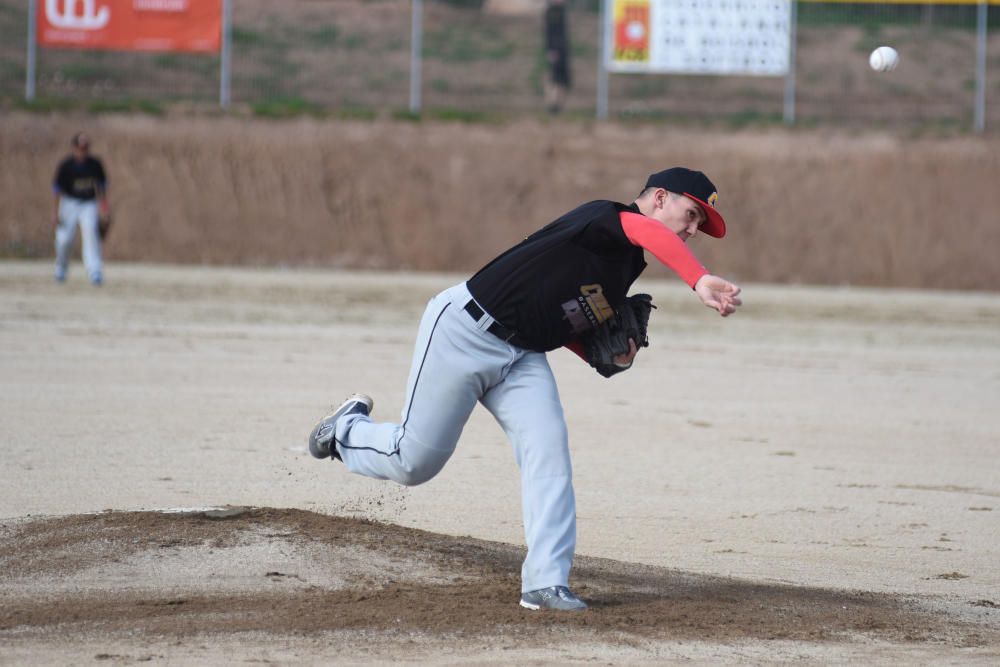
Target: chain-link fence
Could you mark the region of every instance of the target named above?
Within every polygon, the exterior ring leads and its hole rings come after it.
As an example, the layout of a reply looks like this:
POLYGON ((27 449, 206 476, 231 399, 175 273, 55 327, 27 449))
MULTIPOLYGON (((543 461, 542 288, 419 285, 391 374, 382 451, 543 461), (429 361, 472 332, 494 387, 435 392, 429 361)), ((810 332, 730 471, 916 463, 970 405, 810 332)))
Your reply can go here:
MULTIPOLYGON (((881 4, 801 1, 797 5, 795 68, 796 123, 871 126, 895 124, 971 127, 976 93, 977 5, 881 4), (890 75, 873 73, 866 64, 869 51, 880 44, 894 45, 902 55, 901 66, 890 75)), ((355 114, 406 113, 410 96, 412 2, 408 0, 233 0, 231 101, 262 114, 307 111, 355 114)), ((422 13, 421 108, 434 114, 462 115, 543 111, 542 90, 547 68, 543 47, 542 1, 510 3, 475 0, 426 0, 422 13)), ((171 103, 218 103, 220 68, 219 56, 38 49, 35 106, 160 109, 171 103)), ((718 120, 732 123, 781 122, 786 79, 776 77, 613 74, 609 82, 610 117, 658 120, 718 120)), ((595 114, 601 25, 599 0, 569 1, 572 86, 565 112, 582 117, 595 114)), ((26 0, 0 0, 0 95, 10 103, 24 99, 28 13, 26 0)), ((995 5, 987 16, 986 128, 1000 127, 1000 12, 995 5)))

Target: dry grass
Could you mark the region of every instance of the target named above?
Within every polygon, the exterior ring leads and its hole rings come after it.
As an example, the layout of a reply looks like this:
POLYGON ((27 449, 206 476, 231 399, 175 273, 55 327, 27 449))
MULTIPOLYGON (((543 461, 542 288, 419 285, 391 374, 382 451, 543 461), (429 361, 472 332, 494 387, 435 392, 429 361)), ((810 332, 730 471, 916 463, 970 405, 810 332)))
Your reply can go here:
POLYGON ((1000 209, 1000 146, 995 138, 905 139, 891 135, 772 130, 766 133, 672 130, 661 127, 527 121, 492 125, 301 119, 282 121, 184 116, 175 120, 125 116, 79 117, 9 114, 0 141, 4 169, 0 173, 0 247, 7 255, 44 256, 51 254, 51 175, 74 130, 87 128, 110 170, 117 225, 105 248, 111 260, 225 264, 324 266, 470 271, 575 204, 597 197, 630 201, 649 172, 677 163, 704 169, 720 187, 720 207, 730 222, 731 234, 725 241, 695 241, 695 250, 711 269, 740 280, 974 289, 994 289, 1000 282, 1000 268, 992 257, 1000 242, 996 211, 1000 209))

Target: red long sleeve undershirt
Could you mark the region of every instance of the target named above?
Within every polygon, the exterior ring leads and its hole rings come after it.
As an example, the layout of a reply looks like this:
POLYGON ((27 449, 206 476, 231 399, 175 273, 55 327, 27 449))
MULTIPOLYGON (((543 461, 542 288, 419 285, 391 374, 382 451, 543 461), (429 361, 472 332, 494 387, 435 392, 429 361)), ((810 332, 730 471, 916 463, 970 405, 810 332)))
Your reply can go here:
POLYGON ((632 244, 643 248, 651 253, 662 263, 673 271, 692 288, 702 276, 708 273, 707 269, 703 266, 679 236, 665 227, 662 223, 646 216, 626 211, 620 213, 621 224, 626 236, 632 244))
MULTIPOLYGON (((658 221, 643 215, 626 211, 619 214, 624 233, 631 243, 650 252, 663 264, 673 271, 692 288, 702 276, 709 273, 677 234, 671 231, 658 221)), ((585 360, 583 345, 579 339, 575 339, 565 346, 585 360)))

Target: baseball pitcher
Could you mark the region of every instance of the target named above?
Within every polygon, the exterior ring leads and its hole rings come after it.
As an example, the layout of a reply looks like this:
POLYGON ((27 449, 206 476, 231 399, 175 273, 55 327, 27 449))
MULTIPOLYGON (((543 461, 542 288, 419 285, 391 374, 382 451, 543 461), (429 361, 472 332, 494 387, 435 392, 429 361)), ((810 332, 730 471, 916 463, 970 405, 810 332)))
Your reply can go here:
POLYGON ((381 423, 371 420, 372 398, 356 393, 316 425, 308 439, 312 456, 342 461, 350 472, 407 485, 418 485, 432 479, 448 461, 477 401, 490 411, 510 438, 521 474, 523 522, 528 550, 522 569, 521 606, 530 609, 584 610, 587 605, 567 588, 576 542, 576 518, 567 430, 556 382, 545 354, 567 346, 606 377, 628 369, 646 341, 646 325, 652 306, 649 295, 628 295, 629 288, 646 267, 646 252, 673 270, 705 305, 728 317, 741 305, 740 287, 707 271, 684 243, 699 231, 720 239, 726 232, 725 220, 716 209, 717 189, 703 173, 679 167, 652 174, 638 198, 628 205, 610 201, 592 201, 570 211, 493 260, 471 278, 440 293, 429 302, 420 324, 400 422, 381 423))

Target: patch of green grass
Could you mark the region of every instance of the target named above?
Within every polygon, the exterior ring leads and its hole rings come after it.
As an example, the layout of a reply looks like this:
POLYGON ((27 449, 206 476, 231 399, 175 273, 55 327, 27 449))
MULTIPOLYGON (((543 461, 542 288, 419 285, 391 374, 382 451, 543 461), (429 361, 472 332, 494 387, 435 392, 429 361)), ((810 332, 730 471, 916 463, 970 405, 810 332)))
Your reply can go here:
POLYGON ((362 120, 371 121, 377 119, 377 113, 374 109, 363 107, 343 107, 332 114, 336 118, 346 120, 362 120))
POLYGON ((120 74, 111 70, 104 65, 84 62, 74 62, 65 64, 58 68, 59 74, 67 80, 88 83, 95 83, 101 81, 116 81, 120 78, 120 74))
POLYGON ((267 31, 259 31, 244 27, 233 26, 232 35, 233 44, 238 47, 266 49, 269 50, 287 50, 290 46, 290 41, 284 35, 279 35, 278 31, 274 29, 267 31))
POLYGON ((11 4, 0 4, 0 16, 6 18, 10 17, 24 19, 26 16, 27 3, 13 3, 11 4))
POLYGON ((743 100, 754 101, 770 101, 774 99, 774 93, 770 91, 754 87, 741 87, 733 97, 738 97, 743 100))
MULTIPOLYGON (((26 72, 24 65, 20 62, 4 60, 0 62, 0 80, 7 81, 17 81, 22 82, 25 80, 26 72)), ((4 88, 9 87, 5 85, 4 88)))
POLYGON ((464 9, 481 9, 485 1, 486 0, 436 0, 442 4, 445 4, 464 9))
MULTIPOLYGON (((540 110, 534 113, 540 118, 544 118, 550 121, 557 118, 562 122, 575 122, 585 124, 592 123, 595 119, 596 108, 571 109, 564 109, 555 116, 547 110, 540 110)), ((540 99, 539 106, 543 105, 540 99)))
POLYGON ((668 77, 652 75, 637 75, 629 77, 629 81, 625 89, 625 96, 632 98, 642 98, 666 94, 670 88, 670 82, 668 77))
POLYGON ((854 51, 861 53, 868 53, 883 42, 881 26, 877 24, 867 24, 863 26, 862 35, 858 41, 854 44, 854 51))
POLYGON ((679 118, 679 115, 660 109, 625 109, 614 114, 617 120, 626 123, 645 123, 649 122, 664 123, 679 118))
POLYGON ((391 116, 393 120, 412 122, 419 122, 422 118, 422 114, 412 112, 407 109, 397 109, 392 112, 391 116))
POLYGON ((430 120, 448 122, 478 123, 495 123, 500 122, 504 119, 503 115, 498 113, 448 108, 425 109, 419 113, 414 113, 404 109, 397 109, 392 112, 391 116, 395 121, 420 122, 424 120, 430 120))
POLYGON ((723 117, 723 122, 728 126, 735 129, 743 128, 748 126, 777 125, 783 123, 783 114, 776 112, 764 112, 748 109, 736 113, 728 114, 723 117))
POLYGON ((448 26, 442 29, 425 31, 423 54, 424 58, 453 63, 466 63, 480 61, 496 61, 508 59, 514 52, 515 48, 513 43, 503 39, 499 33, 487 31, 474 32, 458 26, 448 26))
POLYGON ((464 110, 451 108, 443 108, 439 109, 433 109, 426 112, 427 117, 434 120, 450 122, 475 123, 494 123, 500 121, 500 116, 494 113, 479 111, 464 110))
POLYGON ((16 101, 16 106, 22 110, 42 113, 68 111, 77 109, 79 106, 79 102, 73 98, 50 97, 37 97, 30 102, 21 98, 16 101))
POLYGON ((548 66, 543 49, 538 49, 536 57, 528 77, 529 85, 532 91, 537 95, 543 95, 544 83, 548 70, 548 66))
POLYGON ((570 53, 572 58, 579 58, 596 59, 598 53, 596 44, 579 40, 577 41, 573 41, 570 45, 570 53))
POLYGON ((87 110, 92 113, 133 113, 137 112, 157 116, 163 115, 164 111, 163 107, 157 101, 145 99, 132 99, 127 98, 116 100, 95 100, 87 104, 87 110))
POLYGON ((250 97, 263 97, 270 96, 275 99, 285 97, 286 93, 280 73, 268 71, 264 73, 257 73, 245 81, 241 80, 239 83, 233 82, 234 88, 252 91, 250 97))
POLYGON ((0 258, 7 259, 35 259, 43 257, 46 251, 44 251, 40 248, 20 240, 11 240, 0 246, 0 258))
MULTIPOLYGON (((955 27, 969 29, 974 29, 976 8, 974 4, 966 5, 923 5, 915 3, 910 5, 890 4, 829 3, 812 1, 798 3, 798 26, 840 26, 849 25, 867 28, 871 26, 920 26, 932 30, 942 27, 955 27)), ((989 26, 1000 25, 995 12, 991 12, 989 19, 989 26)))
POLYGON ((0 40, 6 44, 18 44, 22 47, 18 50, 23 53, 26 38, 27 14, 27 2, 6 2, 0 4, 0 40))
POLYGON ((693 126, 716 126, 721 125, 733 129, 743 128, 749 126, 769 126, 783 124, 782 114, 777 112, 764 112, 753 110, 744 110, 739 112, 709 116, 690 114, 682 114, 659 109, 623 110, 617 115, 619 120, 625 123, 650 124, 667 124, 693 126))
POLYGON ((449 81, 442 79, 438 78, 432 80, 428 83, 428 87, 433 91, 443 93, 449 91, 451 87, 449 81))
POLYGON ((396 70, 394 71, 385 71, 378 75, 367 78, 365 84, 368 90, 373 91, 378 91, 393 90, 399 87, 401 82, 408 78, 408 73, 396 70))
POLYGON ((175 70, 195 73, 205 76, 216 76, 220 66, 218 57, 202 55, 178 54, 158 54, 152 59, 155 69, 162 69, 175 70))
POLYGON ((153 60, 154 64, 157 68, 172 69, 183 69, 183 63, 182 59, 178 54, 170 53, 165 53, 163 54, 157 54, 153 60))
POLYGON ((255 115, 267 118, 285 118, 306 115, 317 117, 322 117, 327 114, 321 106, 298 97, 277 97, 252 105, 252 110, 255 115))
MULTIPOLYGON (((352 33, 343 39, 343 47, 349 50, 356 50, 365 47, 368 42, 368 37, 365 35, 357 33, 352 33)), ((389 49, 392 50, 397 50, 390 44, 389 49)))
POLYGON ((888 23, 895 25, 911 25, 919 22, 921 17, 918 13, 910 11, 911 7, 891 7, 892 14, 887 13, 886 7, 877 5, 867 6, 859 6, 851 4, 831 4, 808 2, 800 2, 797 14, 799 26, 835 26, 850 25, 864 27, 888 23))
POLYGON ((304 37, 306 42, 316 46, 331 46, 337 42, 340 34, 340 30, 336 25, 332 24, 323 25, 304 31, 304 37))
POLYGON ((239 46, 255 45, 264 40, 261 34, 254 30, 237 26, 231 27, 231 37, 233 44, 239 46))
POLYGON ((288 60, 289 52, 270 51, 256 58, 258 62, 268 67, 278 75, 291 79, 290 78, 296 75, 303 69, 304 65, 299 63, 288 60))
POLYGON ((9 25, 4 22, 0 22, 0 44, 4 44, 7 47, 13 49, 13 53, 20 54, 23 58, 26 48, 26 35, 23 23, 20 25, 9 25))
POLYGON ((971 114, 967 117, 943 117, 936 119, 923 121, 911 127, 908 134, 912 138, 925 138, 930 137, 935 138, 968 134, 972 131, 972 119, 971 114))

